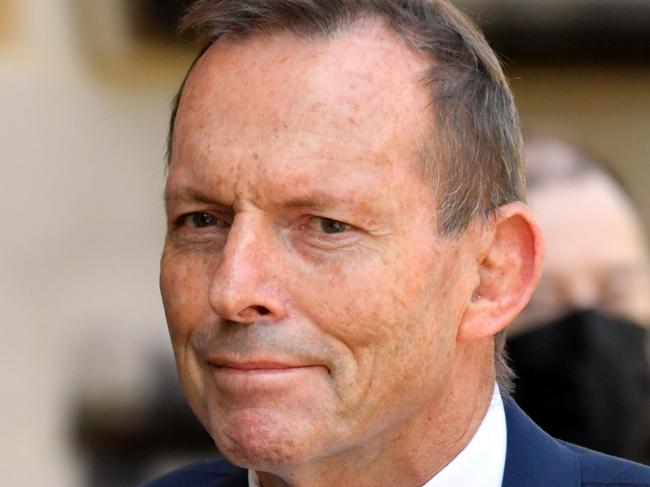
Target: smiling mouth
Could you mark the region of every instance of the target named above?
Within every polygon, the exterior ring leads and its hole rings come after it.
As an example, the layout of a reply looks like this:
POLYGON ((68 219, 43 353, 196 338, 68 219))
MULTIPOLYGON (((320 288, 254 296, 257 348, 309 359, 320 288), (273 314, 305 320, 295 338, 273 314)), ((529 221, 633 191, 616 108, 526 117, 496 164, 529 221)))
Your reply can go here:
POLYGON ((254 360, 236 361, 225 359, 217 359, 213 360, 208 360, 208 363, 211 367, 219 369, 229 369, 241 371, 264 371, 295 369, 317 366, 316 364, 294 363, 271 360, 254 360))
POLYGON ((265 361, 240 362, 236 363, 226 362, 209 362, 212 379, 217 387, 225 394, 231 397, 241 397, 248 401, 250 400, 250 394, 258 394, 262 392, 272 392, 295 390, 307 380, 312 380, 319 371, 323 371, 328 374, 325 366, 313 364, 290 364, 281 362, 265 361))
POLYGON ((245 360, 240 361, 225 359, 211 359, 206 362, 211 370, 216 373, 227 374, 232 374, 253 375, 258 374, 262 375, 267 374, 283 374, 312 370, 322 368, 327 370, 326 366, 322 364, 299 361, 265 359, 245 360))
POLYGON ((217 374, 238 375, 261 375, 286 374, 322 368, 328 369, 325 366, 318 364, 295 362, 296 363, 271 360, 256 360, 236 361, 220 359, 208 360, 209 367, 217 374))
POLYGON ((273 365, 266 365, 262 366, 257 364, 252 365, 248 364, 242 366, 213 366, 216 373, 243 375, 265 375, 286 374, 314 368, 318 366, 290 366, 281 364, 273 365))

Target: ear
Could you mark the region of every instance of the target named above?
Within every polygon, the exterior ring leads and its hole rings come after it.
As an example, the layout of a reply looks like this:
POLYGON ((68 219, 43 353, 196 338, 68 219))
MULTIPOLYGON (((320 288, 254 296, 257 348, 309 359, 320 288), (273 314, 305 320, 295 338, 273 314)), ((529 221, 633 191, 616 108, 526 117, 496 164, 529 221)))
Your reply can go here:
POLYGON ((537 284, 541 274, 543 259, 543 245, 540 229, 529 208, 524 203, 514 202, 501 207, 494 218, 485 230, 486 240, 478 264, 478 284, 466 309, 460 326, 458 339, 462 341, 470 341, 492 336, 503 330, 527 304, 537 284))

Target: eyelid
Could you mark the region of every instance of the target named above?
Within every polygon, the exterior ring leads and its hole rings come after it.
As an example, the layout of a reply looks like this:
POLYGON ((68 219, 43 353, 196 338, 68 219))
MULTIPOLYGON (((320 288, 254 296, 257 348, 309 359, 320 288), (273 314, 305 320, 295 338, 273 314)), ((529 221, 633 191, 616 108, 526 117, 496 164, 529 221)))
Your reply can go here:
MULTIPOLYGON (((229 228, 232 223, 229 219, 225 217, 218 212, 213 211, 209 210, 198 210, 194 211, 186 212, 181 214, 173 220, 174 226, 179 227, 185 226, 189 226, 192 228, 202 228, 191 225, 186 225, 189 219, 193 216, 197 215, 206 214, 212 216, 216 221, 216 223, 221 223, 223 227, 229 228)), ((214 224, 209 226, 215 226, 214 224)))
POLYGON ((347 234, 351 230, 355 230, 357 227, 345 221, 336 218, 319 215, 311 215, 306 218, 301 226, 306 227, 310 227, 316 223, 319 223, 324 221, 328 221, 342 224, 346 227, 345 231, 328 234, 320 230, 314 228, 310 228, 319 233, 323 233, 327 235, 333 236, 347 234))

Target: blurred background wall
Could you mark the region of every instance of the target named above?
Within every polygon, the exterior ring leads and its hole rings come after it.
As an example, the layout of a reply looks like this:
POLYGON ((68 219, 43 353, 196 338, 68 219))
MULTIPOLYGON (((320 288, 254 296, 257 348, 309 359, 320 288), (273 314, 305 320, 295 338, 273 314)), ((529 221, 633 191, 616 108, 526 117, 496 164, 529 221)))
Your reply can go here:
MULTIPOLYGON (((177 420, 184 406, 176 388, 167 381, 172 377, 171 352, 157 286, 158 263, 164 231, 162 204, 163 162, 169 103, 193 54, 190 44, 174 35, 173 26, 184 2, 177 0, 0 0, 0 215, 0 299, 3 337, 1 371, 0 468, 6 485, 68 487, 78 485, 127 485, 128 476, 111 478, 109 473, 125 466, 112 456, 116 451, 133 460, 130 469, 144 476, 173 463, 202 455, 209 441, 192 420, 177 420), (189 446, 166 457, 164 447, 185 444, 189 446), (174 428, 181 423, 189 438, 183 440, 174 428), (136 462, 139 454, 154 463, 145 465, 136 462)), ((544 130, 568 138, 606 157, 619 171, 641 206, 646 223, 650 224, 650 163, 650 64, 646 53, 650 40, 650 3, 646 0, 460 0, 455 2, 475 14, 505 61, 526 129, 544 130)))

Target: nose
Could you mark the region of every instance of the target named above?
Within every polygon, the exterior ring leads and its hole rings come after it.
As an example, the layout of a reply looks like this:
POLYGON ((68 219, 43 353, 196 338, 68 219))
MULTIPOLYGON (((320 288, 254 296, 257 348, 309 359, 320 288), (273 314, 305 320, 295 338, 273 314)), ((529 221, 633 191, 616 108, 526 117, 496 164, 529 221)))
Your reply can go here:
POLYGON ((228 234, 226 245, 221 249, 222 257, 214 272, 209 291, 210 306, 214 312, 224 320, 242 324, 252 324, 260 320, 271 322, 282 320, 286 312, 280 295, 279 248, 270 231, 266 231, 261 223, 250 219, 236 217, 228 234))

